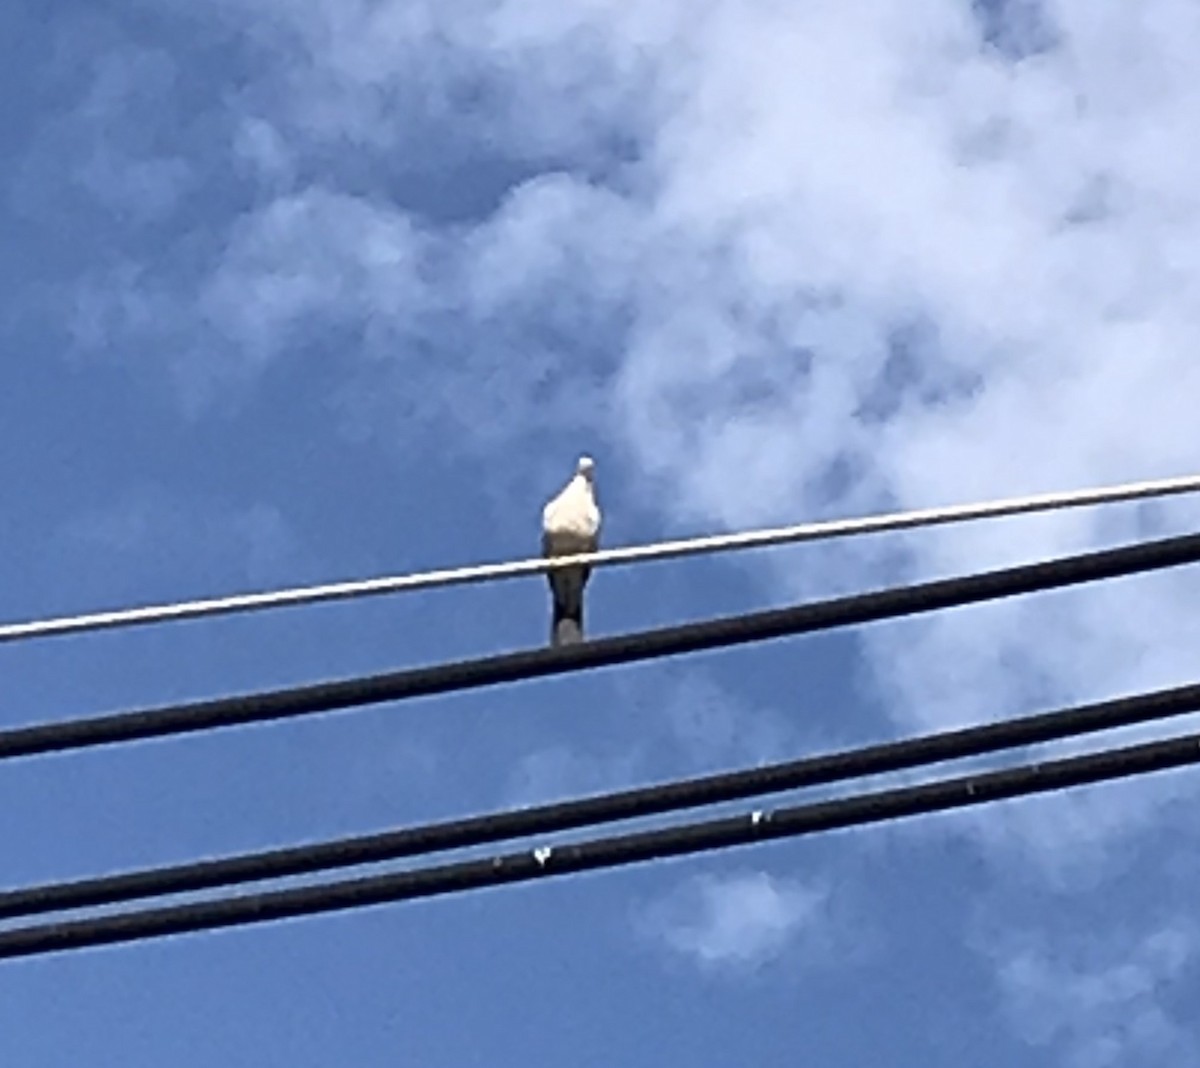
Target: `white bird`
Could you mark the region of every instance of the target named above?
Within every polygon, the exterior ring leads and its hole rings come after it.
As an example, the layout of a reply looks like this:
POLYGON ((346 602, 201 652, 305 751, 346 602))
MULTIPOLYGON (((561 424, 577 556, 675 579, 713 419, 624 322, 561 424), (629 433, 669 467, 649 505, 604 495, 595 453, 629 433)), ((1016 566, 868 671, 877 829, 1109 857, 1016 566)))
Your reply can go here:
MULTIPOLYGON (((591 552, 597 549, 601 518, 594 487, 594 460, 583 455, 578 462, 575 475, 560 492, 544 506, 542 522, 542 553, 549 557, 591 552)), ((547 575, 553 598, 553 615, 550 640, 554 647, 581 641, 583 637, 583 593, 591 571, 588 565, 552 569, 547 575)))

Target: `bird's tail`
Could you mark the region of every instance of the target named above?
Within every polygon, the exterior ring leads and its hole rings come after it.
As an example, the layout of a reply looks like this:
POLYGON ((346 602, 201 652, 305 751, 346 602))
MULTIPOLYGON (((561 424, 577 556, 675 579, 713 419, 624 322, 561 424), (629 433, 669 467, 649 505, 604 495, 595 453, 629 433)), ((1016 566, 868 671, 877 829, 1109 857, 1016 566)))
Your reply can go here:
POLYGON ((551 646, 559 646, 577 643, 583 640, 582 612, 573 613, 563 609, 560 605, 555 603, 551 631, 551 646))

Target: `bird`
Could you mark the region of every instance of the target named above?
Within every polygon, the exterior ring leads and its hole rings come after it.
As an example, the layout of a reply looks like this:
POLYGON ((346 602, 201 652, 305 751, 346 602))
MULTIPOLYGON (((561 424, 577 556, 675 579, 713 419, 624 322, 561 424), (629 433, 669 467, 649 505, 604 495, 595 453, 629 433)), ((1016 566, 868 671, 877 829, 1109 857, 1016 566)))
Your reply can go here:
MULTIPOLYGON (((593 552, 598 548, 601 514, 596 499, 594 481, 595 463, 589 455, 579 457, 574 475, 561 491, 544 506, 542 520, 542 554, 551 557, 593 552)), ((550 643, 554 647, 576 643, 583 640, 583 593, 592 569, 586 565, 550 569, 547 574, 553 601, 550 643)))

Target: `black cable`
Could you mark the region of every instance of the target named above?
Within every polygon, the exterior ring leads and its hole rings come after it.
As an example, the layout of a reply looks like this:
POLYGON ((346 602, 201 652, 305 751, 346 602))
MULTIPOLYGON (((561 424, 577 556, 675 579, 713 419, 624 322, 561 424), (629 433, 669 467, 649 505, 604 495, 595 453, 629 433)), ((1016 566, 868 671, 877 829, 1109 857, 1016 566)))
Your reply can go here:
POLYGON ((1185 686, 745 770, 687 779, 567 801, 300 846, 0 892, 0 919, 109 904, 351 867, 655 815, 914 768, 1200 712, 1200 684, 1185 686))
POLYGON ((0 959, 30 956, 252 924, 443 895, 627 865, 935 813, 1200 764, 1200 733, 1183 737, 907 787, 649 831, 353 880, 0 931, 0 959))
POLYGON ((288 718, 374 703, 413 698, 753 642, 900 617, 1199 562, 1200 535, 1192 534, 982 573, 805 604, 600 639, 564 647, 532 650, 287 689, 0 731, 0 760, 288 718))

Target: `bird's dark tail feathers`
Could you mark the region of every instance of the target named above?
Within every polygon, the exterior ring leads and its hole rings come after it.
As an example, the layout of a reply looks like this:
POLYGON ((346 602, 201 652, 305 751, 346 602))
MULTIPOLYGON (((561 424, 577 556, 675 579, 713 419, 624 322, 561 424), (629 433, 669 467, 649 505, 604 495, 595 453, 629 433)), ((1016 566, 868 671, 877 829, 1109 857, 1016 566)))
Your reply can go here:
POLYGON ((583 640, 582 611, 572 613, 563 609, 560 605, 555 603, 551 631, 551 646, 559 646, 577 643, 583 640))
POLYGON ((552 594, 553 613, 550 635, 550 645, 557 646, 577 643, 583 641, 584 590, 591 570, 587 568, 569 568, 554 570, 547 575, 552 594))

